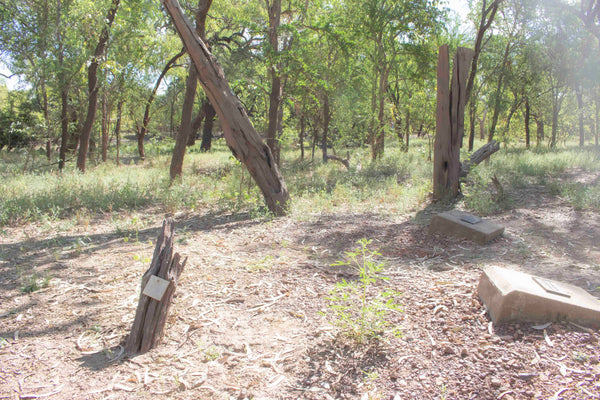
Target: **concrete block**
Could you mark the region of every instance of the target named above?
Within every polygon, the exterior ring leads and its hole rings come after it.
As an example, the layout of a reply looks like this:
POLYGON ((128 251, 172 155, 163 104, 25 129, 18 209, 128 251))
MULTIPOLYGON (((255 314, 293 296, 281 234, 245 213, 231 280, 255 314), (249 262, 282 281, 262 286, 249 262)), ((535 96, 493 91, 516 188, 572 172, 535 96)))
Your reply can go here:
POLYGON ((468 213, 456 210, 452 210, 444 213, 440 213, 432 217, 431 223, 429 229, 430 233, 441 233, 453 236, 461 237, 481 244, 485 244, 499 236, 504 232, 504 227, 490 221, 485 220, 468 213))
POLYGON ((482 301, 487 307, 491 318, 494 323, 500 323, 508 321, 553 322, 567 320, 600 329, 600 301, 581 288, 565 283, 534 276, 526 273, 493 266, 485 269, 479 282, 478 293, 482 301))

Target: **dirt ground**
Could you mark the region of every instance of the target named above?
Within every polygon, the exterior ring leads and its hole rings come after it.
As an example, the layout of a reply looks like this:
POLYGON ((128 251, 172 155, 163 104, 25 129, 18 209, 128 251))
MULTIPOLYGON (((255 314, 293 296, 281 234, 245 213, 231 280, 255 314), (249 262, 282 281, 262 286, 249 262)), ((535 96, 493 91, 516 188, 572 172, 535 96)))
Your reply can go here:
POLYGON ((258 221, 247 216, 195 212, 177 215, 176 250, 189 258, 178 287, 162 345, 143 356, 125 357, 121 347, 128 334, 137 304, 141 274, 147 269, 164 215, 157 211, 82 219, 70 226, 61 221, 0 229, 0 399, 13 399, 385 399, 600 399, 599 331, 567 323, 554 323, 543 329, 530 323, 492 325, 476 291, 482 268, 489 265, 504 266, 572 283, 600 297, 600 214, 593 212, 577 211, 539 186, 511 193, 515 209, 489 217, 507 228, 503 236, 487 245, 428 234, 427 225, 436 208, 426 207, 410 215, 336 214, 258 221), (387 335, 384 340, 358 345, 338 335, 327 316, 329 291, 342 279, 354 279, 354 271, 329 265, 355 246, 359 238, 370 238, 383 255, 389 280, 374 287, 375 291, 390 287, 402 293, 396 299, 404 311, 389 314, 388 320, 403 331, 401 337, 387 335), (48 286, 28 294, 22 290, 32 272, 47 280, 48 286), (123 221, 131 221, 138 229, 122 230, 123 221))

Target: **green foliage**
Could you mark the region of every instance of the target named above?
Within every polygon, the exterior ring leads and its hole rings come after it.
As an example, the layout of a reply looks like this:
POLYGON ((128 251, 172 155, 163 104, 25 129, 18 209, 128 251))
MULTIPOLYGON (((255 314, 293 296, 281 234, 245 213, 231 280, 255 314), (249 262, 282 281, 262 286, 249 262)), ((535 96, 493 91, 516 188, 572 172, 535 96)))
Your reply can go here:
POLYGON ((47 287, 49 286, 49 282, 51 278, 49 275, 44 276, 40 277, 35 273, 29 276, 22 276, 21 279, 22 285, 20 289, 22 293, 31 293, 47 287))
POLYGON ((346 281, 338 282, 328 298, 331 315, 329 316, 332 323, 340 327, 343 333, 359 343, 383 337, 386 330, 390 330, 395 334, 399 334, 399 328, 392 326, 386 319, 387 314, 392 311, 401 311, 400 307, 395 301, 395 297, 400 294, 392 290, 382 291, 377 287, 377 282, 388 280, 381 275, 386 265, 382 262, 378 262, 374 259, 382 254, 369 249, 372 240, 362 239, 357 242, 359 246, 357 250, 345 253, 345 259, 332 264, 332 266, 348 266, 355 270, 359 276, 358 281, 346 281))

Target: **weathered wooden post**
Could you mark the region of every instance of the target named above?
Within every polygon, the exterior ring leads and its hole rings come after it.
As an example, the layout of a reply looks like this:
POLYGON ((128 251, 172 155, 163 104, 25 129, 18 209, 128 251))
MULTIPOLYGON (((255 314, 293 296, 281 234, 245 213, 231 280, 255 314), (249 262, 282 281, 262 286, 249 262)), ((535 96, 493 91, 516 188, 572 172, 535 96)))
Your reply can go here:
POLYGON ((434 163, 433 190, 434 200, 457 197, 459 190, 460 153, 461 142, 464 132, 464 110, 466 103, 466 87, 471 63, 474 53, 472 49, 458 47, 454 62, 452 80, 450 85, 448 45, 444 45, 439 48, 437 79, 437 100, 436 133, 434 148, 434 163))
POLYGON ((270 148, 264 143, 254 128, 246 112, 245 108, 231 89, 221 67, 187 20, 177 0, 160 0, 170 15, 177 31, 189 54, 197 70, 200 82, 206 94, 218 115, 221 122, 226 142, 235 157, 244 164, 262 192, 268 207, 275 215, 282 215, 287 212, 289 196, 287 188, 278 168, 270 148))
POLYGON ((167 316, 179 277, 186 263, 187 257, 182 263, 179 253, 173 254, 173 245, 175 222, 170 218, 164 221, 156 245, 151 265, 142 278, 141 293, 133 325, 125 347, 126 353, 131 354, 145 353, 159 343, 163 336, 167 316))

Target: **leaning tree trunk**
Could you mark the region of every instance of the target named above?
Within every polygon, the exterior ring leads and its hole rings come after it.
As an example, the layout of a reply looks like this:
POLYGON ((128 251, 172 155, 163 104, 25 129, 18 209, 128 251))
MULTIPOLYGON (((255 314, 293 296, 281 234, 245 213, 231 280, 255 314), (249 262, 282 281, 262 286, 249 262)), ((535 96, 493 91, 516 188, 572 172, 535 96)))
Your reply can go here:
POLYGON ((85 166, 91 132, 95 118, 97 106, 97 100, 99 88, 97 72, 98 72, 99 62, 100 58, 104 53, 109 37, 109 30, 111 27, 118 9, 120 0, 113 0, 105 20, 105 24, 101 32, 100 38, 94 52, 94 54, 88 69, 88 93, 89 97, 88 102, 87 116, 81 133, 78 157, 77 162, 77 167, 81 172, 85 172, 85 166))
POLYGON ((289 193, 270 149, 262 140, 254 128, 243 105, 232 91, 221 67, 205 45, 195 33, 191 25, 186 19, 177 0, 160 0, 174 21, 175 27, 187 49, 197 69, 201 83, 222 124, 225 138, 227 143, 235 157, 244 164, 261 190, 269 208, 275 215, 282 215, 286 213, 288 205, 289 193))

